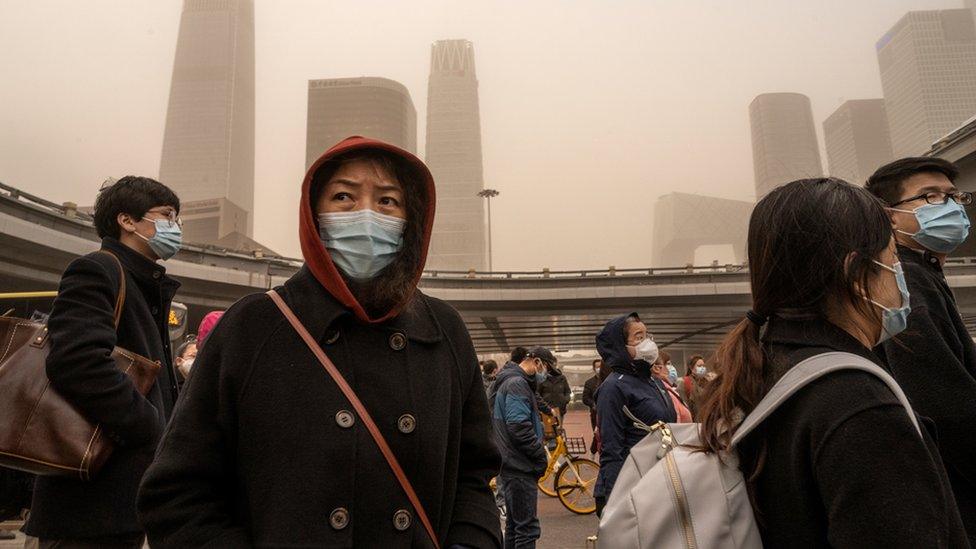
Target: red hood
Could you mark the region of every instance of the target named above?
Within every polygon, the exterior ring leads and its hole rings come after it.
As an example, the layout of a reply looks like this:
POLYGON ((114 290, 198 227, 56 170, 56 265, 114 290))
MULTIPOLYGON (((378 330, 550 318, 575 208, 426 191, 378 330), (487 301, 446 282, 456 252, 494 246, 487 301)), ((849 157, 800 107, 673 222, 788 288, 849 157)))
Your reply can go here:
POLYGON ((378 323, 396 317, 409 300, 409 296, 381 317, 371 318, 352 294, 321 241, 314 211, 311 203, 310 190, 315 173, 324 165, 339 155, 358 150, 381 150, 397 155, 415 168, 427 187, 428 206, 423 226, 423 249, 421 253, 422 259, 415 274, 414 287, 419 283, 430 242, 435 210, 435 187, 433 177, 424 163, 414 155, 395 146, 379 141, 358 136, 354 136, 345 139, 324 153, 307 171, 302 187, 300 210, 299 235, 303 257, 310 271, 329 293, 350 310, 362 321, 370 323, 378 323))

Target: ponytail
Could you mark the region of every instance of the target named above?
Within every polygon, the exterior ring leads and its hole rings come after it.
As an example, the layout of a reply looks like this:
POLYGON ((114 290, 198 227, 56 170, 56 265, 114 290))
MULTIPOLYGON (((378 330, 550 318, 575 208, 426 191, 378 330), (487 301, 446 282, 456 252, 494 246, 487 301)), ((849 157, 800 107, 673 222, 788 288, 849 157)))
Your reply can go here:
POLYGON ((713 367, 718 377, 707 384, 699 406, 702 446, 705 451, 719 453, 729 452, 732 437, 739 420, 757 406, 764 393, 764 355, 760 338, 760 323, 756 319, 761 318, 750 311, 749 318, 742 320, 725 338, 715 353, 713 367))

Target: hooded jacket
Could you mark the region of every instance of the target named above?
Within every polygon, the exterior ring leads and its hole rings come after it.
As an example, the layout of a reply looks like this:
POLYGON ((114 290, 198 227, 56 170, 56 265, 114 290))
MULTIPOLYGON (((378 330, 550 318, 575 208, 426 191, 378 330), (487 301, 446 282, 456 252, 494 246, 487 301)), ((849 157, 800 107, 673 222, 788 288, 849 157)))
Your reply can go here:
POLYGON ((516 363, 510 362, 500 372, 490 390, 489 401, 494 429, 494 441, 502 457, 502 471, 538 477, 545 472, 547 465, 547 458, 542 445, 543 429, 539 412, 536 405, 536 398, 533 381, 516 363))
MULTIPOLYGON (((257 294, 242 299, 225 313, 198 356, 176 412, 140 491, 139 514, 153 547, 427 547, 432 545, 410 502, 352 406, 267 295, 257 294)), ((433 181, 425 166, 411 154, 381 142, 351 137, 330 150, 310 168, 303 185, 299 232, 306 265, 277 291, 328 355, 367 408, 413 486, 444 548, 456 543, 478 548, 501 546, 498 514, 488 483, 497 473, 501 462, 491 439, 491 422, 476 355, 462 319, 449 305, 415 290, 387 312, 371 319, 353 296, 319 238, 309 190, 316 171, 338 155, 356 150, 379 149, 395 154, 417 169, 432 201, 433 181)), ((430 203, 423 225, 425 251, 435 208, 430 203)))
POLYGON ((600 357, 614 370, 596 390, 597 416, 601 440, 600 468, 594 496, 608 498, 611 492, 624 461, 629 454, 630 449, 646 436, 645 432, 635 427, 622 411, 625 406, 639 419, 650 426, 659 421, 676 422, 676 414, 670 398, 650 373, 650 364, 643 360, 632 359, 626 346, 625 324, 629 314, 614 319, 607 323, 595 340, 600 357))

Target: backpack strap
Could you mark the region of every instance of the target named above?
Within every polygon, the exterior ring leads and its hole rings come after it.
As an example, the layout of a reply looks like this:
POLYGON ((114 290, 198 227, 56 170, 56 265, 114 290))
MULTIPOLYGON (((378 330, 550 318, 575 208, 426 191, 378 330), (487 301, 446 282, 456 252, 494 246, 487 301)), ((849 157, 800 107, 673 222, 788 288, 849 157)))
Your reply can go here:
POLYGON ((861 370, 873 374, 888 386, 904 407, 912 423, 921 436, 921 432, 917 419, 907 398, 896 381, 889 374, 876 364, 864 358, 850 353, 840 352, 828 352, 811 357, 799 363, 787 372, 773 387, 750 414, 744 419, 734 434, 730 446, 735 447, 738 443, 794 394, 815 380, 829 373, 840 370, 861 370))

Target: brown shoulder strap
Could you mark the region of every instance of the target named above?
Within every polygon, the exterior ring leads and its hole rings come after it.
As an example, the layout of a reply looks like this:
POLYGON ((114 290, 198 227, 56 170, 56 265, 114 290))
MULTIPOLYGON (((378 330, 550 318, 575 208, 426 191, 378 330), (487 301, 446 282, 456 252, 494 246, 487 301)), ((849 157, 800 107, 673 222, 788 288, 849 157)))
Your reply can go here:
POLYGON ((117 331, 119 325, 125 301, 126 287, 126 277, 124 269, 118 257, 110 251, 102 249, 97 252, 112 257, 118 267, 120 276, 120 285, 116 301, 114 313, 114 323, 117 331))
POLYGON ((435 547, 439 549, 440 545, 438 539, 423 507, 410 482, 385 439, 368 412, 354 391, 328 357, 281 297, 275 290, 271 290, 267 293, 295 330, 301 337, 317 359, 333 379, 353 407, 374 440, 410 501, 435 547))

